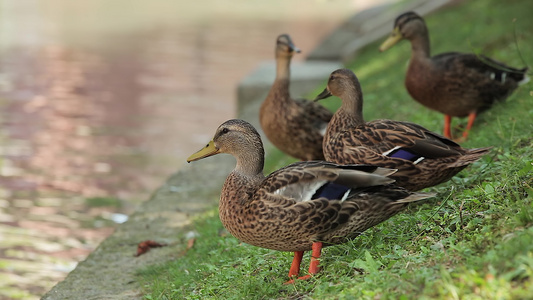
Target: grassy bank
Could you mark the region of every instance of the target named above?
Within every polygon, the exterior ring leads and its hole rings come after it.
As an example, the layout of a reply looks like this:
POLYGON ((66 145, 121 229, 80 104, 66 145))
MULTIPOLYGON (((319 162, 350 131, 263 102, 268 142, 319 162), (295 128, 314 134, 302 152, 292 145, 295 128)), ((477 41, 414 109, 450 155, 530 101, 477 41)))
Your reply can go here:
MULTIPOLYGON (((320 273, 309 281, 298 281, 293 285, 283 285, 293 254, 263 249, 241 243, 224 230, 214 210, 198 218, 194 225, 199 235, 194 246, 173 262, 140 271, 139 276, 144 285, 147 299, 286 299, 312 298, 317 299, 415 299, 434 298, 457 299, 521 299, 533 296, 533 121, 533 82, 520 88, 505 102, 480 115, 464 147, 472 148, 493 145, 494 151, 446 183, 428 190, 438 193, 437 197, 412 206, 403 213, 366 232, 352 242, 324 249, 320 273)), ((533 8, 529 0, 503 1, 468 1, 426 17, 432 41, 432 53, 450 51, 479 52, 517 67, 533 64, 533 18, 529 15, 533 8)), ((379 43, 368 46, 349 66, 360 78, 364 94, 366 119, 387 118, 414 122, 442 133, 443 115, 426 109, 411 99, 403 86, 404 75, 411 48, 406 41, 383 53, 377 52, 379 43)), ((266 174, 292 161, 275 151, 267 156, 266 174)), ((337 98, 323 103, 333 110, 340 104, 337 98)), ((454 119, 454 124, 466 125, 466 120, 454 119)), ((308 253, 303 260, 308 263, 308 253)), ((317 87, 317 93, 325 86, 317 87)))

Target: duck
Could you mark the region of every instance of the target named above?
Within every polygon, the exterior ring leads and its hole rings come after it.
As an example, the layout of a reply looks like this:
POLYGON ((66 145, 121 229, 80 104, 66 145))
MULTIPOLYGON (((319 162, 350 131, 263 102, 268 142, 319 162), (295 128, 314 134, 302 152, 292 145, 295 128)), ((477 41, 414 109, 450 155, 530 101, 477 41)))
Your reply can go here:
POLYGON ((275 171, 265 177, 263 173, 264 161, 264 148, 260 135, 250 123, 239 119, 231 119, 221 124, 217 129, 212 140, 203 148, 189 157, 186 161, 191 162, 222 153, 231 154, 236 160, 236 166, 227 177, 222 188, 219 205, 219 216, 224 227, 235 237, 245 243, 259 247, 281 251, 294 252, 294 257, 288 275, 290 280, 285 283, 293 283, 298 276, 304 251, 312 251, 308 274, 297 279, 307 279, 318 273, 321 248, 328 246, 343 243, 356 237, 366 230, 388 219, 402 210, 410 203, 435 196, 431 193, 415 193, 394 185, 390 176, 397 170, 367 165, 341 165, 324 161, 299 161, 275 171))
POLYGON ((277 37, 275 50, 276 66, 276 78, 260 108, 259 116, 260 124, 265 135, 278 149, 291 156, 301 160, 324 160, 322 144, 325 131, 333 113, 319 104, 303 99, 292 99, 289 92, 290 78, 290 63, 294 53, 302 52, 293 43, 289 34, 282 34, 277 37))
POLYGON ((405 78, 405 85, 408 92, 414 100, 431 109, 444 114, 444 136, 452 139, 451 126, 452 117, 468 117, 466 129, 458 140, 465 142, 478 114, 490 108, 494 103, 504 100, 520 85, 530 81, 526 74, 528 67, 520 69, 514 68, 483 55, 470 53, 449 52, 430 57, 430 43, 428 29, 423 18, 411 11, 399 15, 394 22, 394 28, 391 34, 381 45, 379 49, 382 53, 403 39, 410 41, 411 45, 411 56, 405 78))
POLYGON ((363 93, 358 79, 351 69, 338 69, 331 73, 326 88, 316 97, 315 101, 325 99, 331 96, 338 96, 342 102, 341 106, 335 113, 328 126, 323 145, 326 161, 342 164, 367 164, 387 168, 399 170, 389 177, 395 180, 395 184, 411 191, 416 191, 445 182, 470 164, 478 160, 484 155, 488 153, 491 147, 468 149, 462 147, 455 142, 414 123, 383 119, 366 122, 363 117, 363 93))

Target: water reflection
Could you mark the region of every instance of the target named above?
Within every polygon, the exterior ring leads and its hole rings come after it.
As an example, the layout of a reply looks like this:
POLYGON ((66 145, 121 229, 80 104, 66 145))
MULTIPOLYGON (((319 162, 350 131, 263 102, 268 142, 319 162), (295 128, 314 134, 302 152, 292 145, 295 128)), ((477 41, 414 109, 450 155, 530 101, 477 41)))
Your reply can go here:
POLYGON ((84 258, 113 228, 109 215, 116 212, 130 213, 137 202, 146 200, 151 192, 182 165, 186 156, 201 147, 220 123, 234 116, 236 84, 261 61, 272 59, 275 38, 280 32, 290 33, 298 47, 309 51, 325 35, 356 9, 369 5, 366 1, 308 1, 234 1, 232 6, 225 1, 203 1, 201 5, 185 1, 168 1, 162 2, 85 0, 17 1, 3 1, 0 10, 0 173, 0 263, 7 266, 0 271, 0 276, 5 277, 0 298, 16 293, 35 298, 63 278, 76 262, 84 258), (103 207, 88 204, 89 197, 109 197, 121 199, 103 207))

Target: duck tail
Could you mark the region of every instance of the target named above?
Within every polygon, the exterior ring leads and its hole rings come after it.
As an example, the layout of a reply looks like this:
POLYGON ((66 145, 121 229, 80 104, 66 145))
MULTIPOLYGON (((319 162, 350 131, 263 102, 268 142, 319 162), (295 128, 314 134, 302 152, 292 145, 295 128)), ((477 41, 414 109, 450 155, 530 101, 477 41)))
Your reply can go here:
POLYGON ((413 193, 408 196, 402 199, 396 201, 393 203, 409 203, 418 201, 433 197, 437 194, 435 193, 413 193))
POLYGON ((520 75, 521 73, 522 77, 518 82, 518 85, 522 85, 530 81, 530 77, 527 74, 528 68, 526 67, 520 70, 520 75))
POLYGON ((484 155, 488 154, 492 148, 493 147, 483 147, 485 148, 466 149, 467 152, 461 156, 459 158, 456 162, 450 165, 450 167, 463 167, 472 163, 478 160, 484 155))

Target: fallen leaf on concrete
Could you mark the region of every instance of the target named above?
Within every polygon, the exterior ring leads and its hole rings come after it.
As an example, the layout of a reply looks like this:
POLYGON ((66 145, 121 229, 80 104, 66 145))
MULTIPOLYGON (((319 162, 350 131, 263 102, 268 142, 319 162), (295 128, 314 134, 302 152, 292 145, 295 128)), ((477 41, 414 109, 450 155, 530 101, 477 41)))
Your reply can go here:
POLYGON ((192 248, 194 245, 196 238, 192 238, 188 240, 187 245, 187 250, 192 248))
POLYGON ((144 254, 150 250, 152 248, 163 247, 167 245, 165 244, 159 243, 152 240, 148 240, 141 242, 138 244, 137 251, 136 255, 133 256, 137 257, 144 254))

